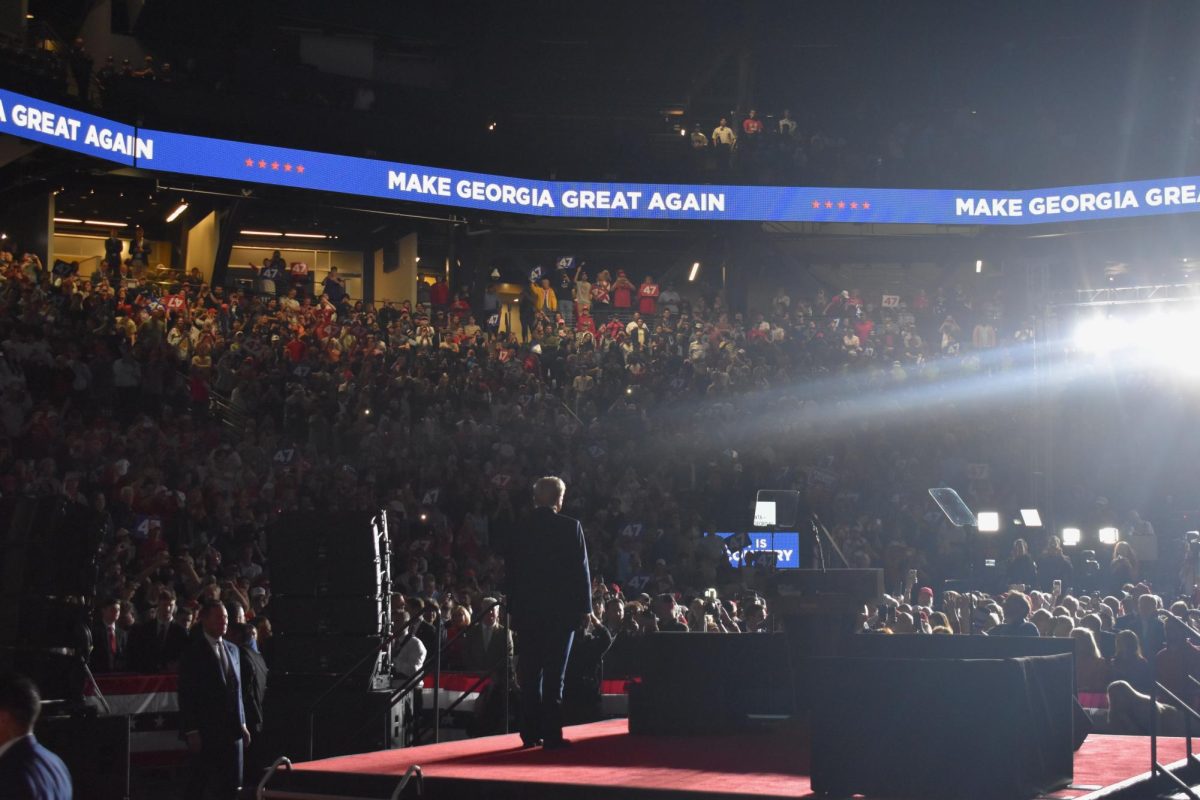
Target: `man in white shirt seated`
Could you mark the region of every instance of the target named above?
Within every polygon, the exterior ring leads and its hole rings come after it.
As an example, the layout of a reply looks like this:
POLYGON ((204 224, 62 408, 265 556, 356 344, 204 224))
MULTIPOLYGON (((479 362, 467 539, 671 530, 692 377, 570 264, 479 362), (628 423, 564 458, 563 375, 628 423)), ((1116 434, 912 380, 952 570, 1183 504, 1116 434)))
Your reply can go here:
POLYGON ((421 671, 427 657, 427 648, 415 634, 415 630, 410 637, 410 616, 406 610, 400 609, 393 612, 393 623, 398 633, 397 641, 393 647, 392 662, 393 676, 399 679, 400 686, 421 671))

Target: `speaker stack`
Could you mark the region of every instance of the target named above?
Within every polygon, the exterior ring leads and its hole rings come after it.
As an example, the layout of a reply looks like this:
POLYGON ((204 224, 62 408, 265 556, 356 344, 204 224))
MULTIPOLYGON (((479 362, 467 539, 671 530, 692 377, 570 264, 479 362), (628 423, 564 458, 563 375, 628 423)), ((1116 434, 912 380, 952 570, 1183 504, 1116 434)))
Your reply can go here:
POLYGON ((96 517, 88 506, 69 502, 63 497, 11 497, 0 501, 0 668, 14 669, 28 675, 38 686, 43 699, 62 699, 74 704, 82 703, 83 663, 86 653, 90 603, 96 585, 95 554, 100 540, 96 517))
POLYGON ((331 755, 392 747, 399 739, 399 710, 384 708, 389 693, 390 651, 384 644, 390 634, 391 552, 384 511, 379 513, 295 514, 284 516, 269 539, 272 595, 268 610, 274 634, 268 645, 271 670, 265 722, 276 738, 278 751, 294 757, 308 754, 310 715, 315 756, 331 755))
POLYGON ((309 673, 342 673, 390 631, 390 547, 380 515, 362 514, 292 515, 282 518, 270 540, 272 598, 269 609, 274 634, 273 668, 284 672, 309 673))

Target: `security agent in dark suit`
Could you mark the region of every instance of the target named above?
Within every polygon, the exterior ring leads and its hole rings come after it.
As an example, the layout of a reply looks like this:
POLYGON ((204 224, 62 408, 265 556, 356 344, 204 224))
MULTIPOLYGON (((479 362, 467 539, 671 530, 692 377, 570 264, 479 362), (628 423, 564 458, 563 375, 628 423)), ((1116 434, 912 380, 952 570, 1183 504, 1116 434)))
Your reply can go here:
POLYGON ((499 602, 494 598, 488 597, 481 600, 482 611, 478 624, 470 627, 463 635, 463 651, 462 656, 464 670, 475 672, 494 672, 502 677, 506 659, 513 651, 512 635, 507 628, 499 624, 499 602))
POLYGON ((505 678, 506 670, 512 667, 514 647, 511 632, 498 622, 500 605, 496 598, 486 597, 481 600, 481 614, 479 620, 463 633, 462 664, 467 671, 489 673, 492 681, 482 690, 475 707, 475 719, 469 727, 470 735, 484 735, 504 731, 505 693, 512 684, 505 678))
POLYGON ((263 710, 268 678, 268 668, 262 655, 257 649, 257 629, 248 623, 231 623, 228 632, 228 639, 238 648, 243 702, 247 727, 253 735, 261 732, 263 728, 263 710))
POLYGON ((228 611, 222 603, 209 600, 201 608, 197 634, 181 659, 178 686, 180 725, 191 755, 185 797, 189 800, 200 800, 210 788, 219 798, 235 798, 241 785, 244 745, 249 744, 250 736, 246 723, 241 687, 240 657, 236 646, 224 638, 228 625, 228 611))
POLYGON ((72 800, 72 785, 69 772, 59 757, 39 744, 32 732, 39 713, 40 696, 36 687, 29 679, 11 672, 0 676, 0 796, 14 800, 72 800))
POLYGON ((528 748, 542 744, 549 750, 569 745, 562 737, 562 703, 564 678, 575 629, 585 623, 591 611, 591 584, 585 539, 580 521, 560 515, 566 485, 555 476, 540 478, 534 485, 534 509, 526 531, 512 542, 506 563, 509 580, 509 607, 517 637, 518 674, 521 688, 521 710, 520 731, 523 744, 528 748))
POLYGON ((120 613, 120 602, 118 598, 112 597, 104 600, 98 610, 98 617, 91 627, 92 647, 89 659, 91 670, 96 673, 105 673, 125 671, 127 665, 128 635, 118 624, 120 613))
POLYGON ((156 673, 176 670, 180 659, 189 642, 188 632, 174 621, 175 609, 175 595, 169 590, 163 589, 159 594, 154 618, 134 626, 129 635, 130 667, 139 672, 156 673))

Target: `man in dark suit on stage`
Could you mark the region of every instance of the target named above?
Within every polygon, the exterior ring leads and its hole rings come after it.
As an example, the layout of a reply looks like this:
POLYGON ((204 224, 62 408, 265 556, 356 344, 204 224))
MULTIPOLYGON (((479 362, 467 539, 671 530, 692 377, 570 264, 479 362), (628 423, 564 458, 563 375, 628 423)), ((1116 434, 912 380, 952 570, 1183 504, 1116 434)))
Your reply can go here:
POLYGON ((69 772, 59 757, 39 744, 32 732, 40 709, 40 697, 36 687, 29 679, 11 672, 0 676, 0 796, 14 800, 72 800, 72 785, 69 772))
POLYGON ((92 641, 92 648, 89 661, 91 670, 96 673, 120 672, 126 670, 127 650, 127 633, 118 624, 120 613, 120 600, 114 596, 103 600, 98 610, 97 618, 91 627, 92 641))
POLYGON ((181 659, 178 686, 180 725, 190 752, 190 772, 185 793, 186 800, 201 800, 208 788, 218 797, 234 800, 241 785, 244 744, 249 744, 250 736, 246 723, 241 687, 240 659, 237 647, 224 638, 228 625, 228 611, 222 603, 209 600, 202 606, 199 619, 200 629, 181 659))
POLYGON ((189 642, 188 632, 174 620, 175 608, 175 594, 167 588, 159 592, 154 618, 134 626, 129 635, 130 665, 139 672, 154 673, 175 671, 181 657, 189 642))
POLYGON ((521 688, 521 712, 520 731, 523 744, 529 748, 542 743, 547 750, 565 747, 570 743, 562 737, 562 703, 565 672, 575 629, 591 614, 591 584, 585 539, 580 521, 560 514, 566 486, 557 476, 540 478, 534 485, 534 509, 526 531, 512 542, 506 565, 509 581, 509 607, 517 637, 518 674, 521 688))

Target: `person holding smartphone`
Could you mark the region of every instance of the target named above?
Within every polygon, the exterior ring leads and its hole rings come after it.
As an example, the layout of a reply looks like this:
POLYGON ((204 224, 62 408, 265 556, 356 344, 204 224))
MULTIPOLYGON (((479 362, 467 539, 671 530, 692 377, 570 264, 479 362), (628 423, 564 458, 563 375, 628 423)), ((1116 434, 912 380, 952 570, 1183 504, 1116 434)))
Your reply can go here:
POLYGON ((991 636, 1008 636, 1037 637, 1041 636, 1038 629, 1028 618, 1031 613, 1031 605, 1027 596, 1021 592, 1013 591, 1008 593, 1003 602, 1003 608, 1005 619, 1004 623, 993 628, 987 634, 991 636))

